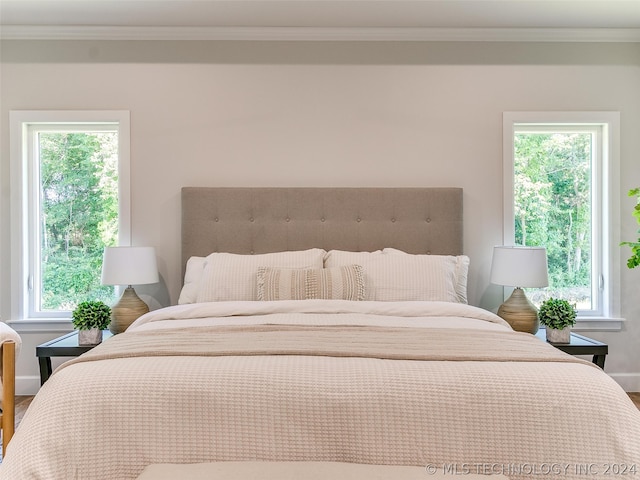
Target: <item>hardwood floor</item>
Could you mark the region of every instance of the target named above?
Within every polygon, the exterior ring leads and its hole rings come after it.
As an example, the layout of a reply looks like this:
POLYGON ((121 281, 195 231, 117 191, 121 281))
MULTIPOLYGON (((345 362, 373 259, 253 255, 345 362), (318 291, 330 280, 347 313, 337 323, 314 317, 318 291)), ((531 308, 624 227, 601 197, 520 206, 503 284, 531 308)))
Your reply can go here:
MULTIPOLYGON (((24 415, 26 412, 34 397, 32 396, 16 396, 15 403, 15 427, 17 428, 24 415)), ((2 448, 0 448, 0 464, 2 460, 2 448)))
POLYGON ((34 397, 32 396, 17 396, 15 406, 16 417, 15 421, 16 429, 19 424, 27 410, 32 401, 34 397))

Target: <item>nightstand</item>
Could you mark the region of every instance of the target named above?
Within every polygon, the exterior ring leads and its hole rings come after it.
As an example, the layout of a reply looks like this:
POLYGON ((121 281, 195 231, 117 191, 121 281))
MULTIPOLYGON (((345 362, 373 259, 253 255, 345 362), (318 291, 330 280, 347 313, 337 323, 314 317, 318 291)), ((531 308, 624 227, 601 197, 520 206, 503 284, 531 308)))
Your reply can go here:
MULTIPOLYGON (((570 338, 570 344, 550 344, 562 351, 563 351, 572 355, 593 355, 592 361, 601 368, 604 369, 605 360, 608 353, 608 344, 600 342, 582 335, 572 332, 570 338)), ((546 342, 546 334, 545 329, 541 329, 535 335, 540 339, 546 342)))
MULTIPOLYGON (((78 330, 74 331, 40 345, 36 347, 36 355, 39 361, 41 384, 42 386, 52 373, 51 357, 76 357, 94 348, 94 346, 82 346, 78 345, 78 330)), ((103 330, 103 341, 114 335, 109 330, 103 330)))

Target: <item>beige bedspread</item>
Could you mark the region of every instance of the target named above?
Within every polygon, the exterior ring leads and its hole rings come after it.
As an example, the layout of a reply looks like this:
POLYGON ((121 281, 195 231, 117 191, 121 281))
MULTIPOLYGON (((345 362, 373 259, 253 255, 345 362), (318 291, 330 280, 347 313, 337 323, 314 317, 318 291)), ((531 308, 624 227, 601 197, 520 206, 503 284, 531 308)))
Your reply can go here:
POLYGON ((178 309, 149 314, 129 332, 113 338, 56 371, 38 394, 15 436, 0 471, 1 479, 134 479, 148 464, 229 461, 309 461, 433 467, 453 472, 502 474, 510 478, 591 478, 596 470, 600 475, 640 468, 640 414, 618 385, 596 366, 562 353, 531 336, 508 331, 495 316, 478 313, 463 306, 421 305, 422 317, 413 303, 402 315, 402 305, 385 306, 385 313, 374 313, 374 306, 359 306, 351 313, 345 305, 320 308, 305 302, 302 314, 294 308, 265 306, 263 310, 217 305, 178 309), (470 323, 469 328, 449 328, 445 324, 470 323), (188 320, 171 320, 182 313, 188 320))
POLYGON ((548 344, 537 341, 532 342, 532 335, 520 332, 479 330, 467 335, 457 335, 455 331, 445 328, 373 327, 335 325, 327 326, 305 325, 264 325, 210 326, 173 329, 168 335, 166 331, 134 331, 126 335, 120 335, 79 357, 64 364, 61 369, 78 363, 118 358, 177 356, 264 356, 268 355, 350 357, 397 360, 524 362, 583 362, 590 367, 599 368, 594 365, 567 355, 548 344))

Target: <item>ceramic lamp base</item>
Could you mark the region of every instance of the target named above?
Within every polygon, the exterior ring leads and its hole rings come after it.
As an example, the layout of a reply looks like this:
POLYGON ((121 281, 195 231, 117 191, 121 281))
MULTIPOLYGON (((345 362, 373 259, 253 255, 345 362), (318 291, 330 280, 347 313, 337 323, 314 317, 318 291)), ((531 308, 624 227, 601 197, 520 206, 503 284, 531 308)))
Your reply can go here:
POLYGON ((147 304, 140 299, 132 287, 128 286, 117 304, 112 307, 111 320, 109 327, 110 331, 114 334, 122 333, 138 318, 149 311, 147 304))
POLYGON ((535 334, 539 328, 539 322, 537 309, 529 300, 521 288, 515 288, 511 296, 499 307, 497 314, 511 325, 514 330, 535 334))

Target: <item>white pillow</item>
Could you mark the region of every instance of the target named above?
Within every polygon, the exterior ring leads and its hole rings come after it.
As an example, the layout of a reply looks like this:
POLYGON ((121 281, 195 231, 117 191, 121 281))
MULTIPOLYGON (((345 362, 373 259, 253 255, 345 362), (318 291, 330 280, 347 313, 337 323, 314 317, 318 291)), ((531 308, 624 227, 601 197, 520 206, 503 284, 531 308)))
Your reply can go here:
POLYGON ((256 277, 259 267, 308 268, 322 268, 325 251, 321 249, 310 249, 303 251, 292 251, 253 255, 243 255, 227 253, 213 253, 206 257, 206 262, 197 296, 197 302, 224 301, 248 301, 257 300, 256 277))
POLYGON ((185 272, 184 283, 178 300, 178 304, 188 304, 196 302, 199 288, 207 258, 193 256, 188 259, 185 272))
POLYGON ((386 249, 381 252, 349 252, 334 250, 328 252, 325 256, 325 268, 354 264, 362 265, 364 271, 367 300, 382 301, 444 301, 458 303, 466 303, 466 274, 468 267, 468 257, 462 256, 422 255, 412 255, 393 249, 386 249))
MULTIPOLYGON (((465 255, 454 256, 456 260, 455 277, 455 288, 458 299, 458 303, 468 304, 467 293, 468 270, 470 263, 470 258, 465 255)), ((397 249, 391 248, 384 248, 383 253, 406 255, 412 255, 415 257, 434 257, 431 255, 413 255, 397 249)))

